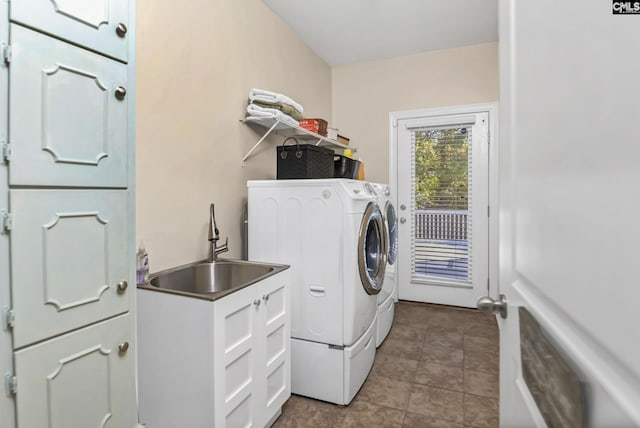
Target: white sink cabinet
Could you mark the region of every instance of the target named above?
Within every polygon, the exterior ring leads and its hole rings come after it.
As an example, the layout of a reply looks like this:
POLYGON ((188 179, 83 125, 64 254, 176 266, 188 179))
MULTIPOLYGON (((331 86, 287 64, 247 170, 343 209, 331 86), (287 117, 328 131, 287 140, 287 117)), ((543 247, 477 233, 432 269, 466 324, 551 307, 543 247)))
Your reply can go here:
POLYGON ((214 301, 138 288, 139 397, 140 423, 155 428, 172 428, 177 426, 229 428, 270 426, 280 414, 282 405, 290 397, 290 352, 289 271, 283 271, 214 301))

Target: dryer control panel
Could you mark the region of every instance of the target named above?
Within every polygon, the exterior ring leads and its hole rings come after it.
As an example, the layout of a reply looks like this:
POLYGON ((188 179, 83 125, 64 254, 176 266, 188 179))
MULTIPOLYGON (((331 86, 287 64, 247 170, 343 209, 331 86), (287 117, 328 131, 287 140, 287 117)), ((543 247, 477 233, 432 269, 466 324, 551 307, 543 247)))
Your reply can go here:
POLYGON ((344 187, 345 187, 348 193, 357 199, 368 199, 377 195, 373 187, 370 183, 366 182, 350 180, 344 183, 344 187))

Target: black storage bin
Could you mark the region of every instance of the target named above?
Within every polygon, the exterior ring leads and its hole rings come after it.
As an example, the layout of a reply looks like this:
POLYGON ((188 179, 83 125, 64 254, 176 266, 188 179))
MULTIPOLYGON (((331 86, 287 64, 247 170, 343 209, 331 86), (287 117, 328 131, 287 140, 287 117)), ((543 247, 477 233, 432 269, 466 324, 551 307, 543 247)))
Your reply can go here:
POLYGON ((334 155, 334 178, 340 178, 357 179, 358 175, 360 162, 342 155, 334 155))
POLYGON ((277 179, 311 179, 332 178, 334 173, 334 154, 333 150, 309 144, 299 144, 295 138, 290 137, 285 140, 282 146, 277 146, 277 179), (294 140, 296 145, 285 145, 288 140, 294 140))

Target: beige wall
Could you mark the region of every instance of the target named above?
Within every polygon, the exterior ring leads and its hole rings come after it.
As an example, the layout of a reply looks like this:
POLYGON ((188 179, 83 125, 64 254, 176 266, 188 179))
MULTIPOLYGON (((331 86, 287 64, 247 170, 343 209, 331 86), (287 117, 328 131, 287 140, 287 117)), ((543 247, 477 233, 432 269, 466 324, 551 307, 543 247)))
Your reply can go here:
POLYGON ((241 158, 258 139, 259 132, 238 122, 244 115, 249 89, 256 87, 286 93, 303 105, 307 116, 331 117, 331 70, 290 29, 259 0, 228 1, 214 0, 193 0, 177 7, 175 3, 152 0, 137 0, 137 137, 136 141, 137 241, 143 240, 149 253, 152 272, 204 258, 207 253, 208 206, 215 201, 217 222, 222 238, 228 236, 231 251, 224 256, 237 257, 241 255, 241 214, 246 194, 246 180, 275 178, 275 145, 283 139, 278 137, 263 145, 257 155, 249 159, 245 168, 240 165, 241 158))
POLYGON ((366 180, 389 183, 389 113, 394 111, 498 101, 498 43, 491 43, 467 47, 426 53, 384 60, 335 67, 332 71, 332 126, 339 128, 341 134, 350 137, 351 144, 359 148, 357 155, 365 161, 366 180))

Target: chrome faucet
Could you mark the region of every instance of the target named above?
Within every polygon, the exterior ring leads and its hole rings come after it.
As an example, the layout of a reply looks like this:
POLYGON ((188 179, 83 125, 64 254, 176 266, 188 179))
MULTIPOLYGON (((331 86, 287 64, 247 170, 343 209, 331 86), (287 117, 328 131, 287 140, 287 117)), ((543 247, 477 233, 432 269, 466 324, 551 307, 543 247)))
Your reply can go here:
POLYGON ((210 244, 210 251, 208 261, 211 263, 216 261, 218 254, 228 251, 228 237, 227 237, 223 246, 217 247, 217 242, 220 238, 219 235, 219 231, 217 227, 215 219, 214 205, 212 202, 210 205, 210 215, 208 239, 210 244))

